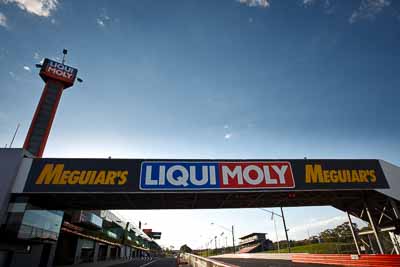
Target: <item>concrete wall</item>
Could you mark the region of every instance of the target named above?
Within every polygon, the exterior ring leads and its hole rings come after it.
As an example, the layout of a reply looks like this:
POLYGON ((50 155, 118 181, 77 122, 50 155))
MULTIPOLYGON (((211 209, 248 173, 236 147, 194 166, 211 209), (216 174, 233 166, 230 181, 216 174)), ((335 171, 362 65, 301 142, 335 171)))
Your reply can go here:
POLYGON ((120 255, 119 255, 121 259, 125 258, 126 259, 131 257, 132 255, 132 249, 128 246, 121 246, 120 251, 120 255))
POLYGON ((187 253, 185 253, 182 258, 192 267, 238 267, 233 265, 223 263, 218 261, 206 258, 191 254, 187 253))
POLYGON ((107 245, 107 249, 106 260, 109 260, 111 256, 111 246, 109 245, 107 245))
POLYGON ((74 264, 76 264, 80 263, 81 250, 82 250, 83 241, 80 237, 79 239, 78 237, 76 249, 75 251, 74 264))
POLYGON ((0 178, 1 182, 0 191, 0 225, 5 223, 7 212, 8 205, 10 198, 10 194, 13 186, 21 164, 24 156, 28 154, 22 149, 14 149, 0 148, 0 178))
POLYGON ((93 262, 97 262, 98 261, 98 257, 99 247, 100 246, 98 242, 95 242, 94 254, 93 261, 93 262))
POLYGON ((56 248, 57 247, 56 244, 53 244, 51 248, 50 254, 48 259, 47 266, 48 267, 52 267, 53 265, 54 260, 55 256, 56 248))
MULTIPOLYGON (((12 259, 11 266, 10 264, 11 267, 32 266, 39 266, 40 260, 42 256, 44 245, 45 244, 32 244, 31 246, 31 250, 28 252, 14 252, 12 259)), ((47 267, 48 266, 52 266, 52 260, 50 261, 53 257, 50 255, 48 263, 47 267)))

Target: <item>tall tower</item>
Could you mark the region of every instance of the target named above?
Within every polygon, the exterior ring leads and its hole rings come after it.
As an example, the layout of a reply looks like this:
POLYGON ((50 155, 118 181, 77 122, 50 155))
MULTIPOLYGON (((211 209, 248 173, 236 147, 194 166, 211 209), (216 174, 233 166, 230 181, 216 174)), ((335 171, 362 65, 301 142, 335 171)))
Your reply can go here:
POLYGON ((61 63, 46 58, 42 65, 38 65, 41 69, 39 74, 45 83, 43 91, 35 112, 28 132, 24 143, 23 148, 27 150, 35 156, 37 157, 41 157, 43 153, 58 106, 63 90, 74 85, 78 70, 69 66, 65 65, 65 55, 67 54, 67 50, 63 49, 64 58, 61 63))

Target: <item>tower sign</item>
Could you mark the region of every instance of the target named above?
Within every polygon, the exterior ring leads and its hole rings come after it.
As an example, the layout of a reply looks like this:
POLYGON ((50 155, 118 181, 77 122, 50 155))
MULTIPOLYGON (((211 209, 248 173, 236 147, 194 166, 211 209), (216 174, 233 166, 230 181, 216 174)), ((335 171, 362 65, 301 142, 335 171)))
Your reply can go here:
POLYGON ((24 143, 23 147, 36 157, 41 157, 43 153, 57 109, 63 90, 73 85, 77 76, 77 69, 64 64, 67 51, 64 48, 64 58, 62 63, 57 62, 46 58, 41 66, 40 64, 41 69, 39 74, 45 82, 45 86, 42 93, 39 103, 37 107, 24 143))

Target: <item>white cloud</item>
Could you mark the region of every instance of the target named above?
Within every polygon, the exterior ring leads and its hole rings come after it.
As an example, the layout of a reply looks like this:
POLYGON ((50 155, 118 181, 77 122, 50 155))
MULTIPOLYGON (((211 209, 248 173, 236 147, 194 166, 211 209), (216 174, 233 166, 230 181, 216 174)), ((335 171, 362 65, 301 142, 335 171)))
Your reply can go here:
POLYGON ((331 14, 335 11, 334 10, 333 0, 303 0, 302 2, 303 6, 307 8, 312 6, 317 5, 323 8, 324 12, 327 14, 331 14))
POLYGON ((310 219, 309 223, 293 227, 291 227, 290 232, 294 234, 304 232, 308 230, 312 231, 313 232, 318 232, 323 230, 327 228, 328 227, 333 227, 347 221, 347 219, 346 215, 340 215, 334 217, 321 220, 314 219, 310 219))
POLYGON ((99 26, 104 27, 105 26, 104 21, 98 18, 97 17, 96 21, 99 26))
POLYGON ((226 139, 230 139, 232 137, 232 133, 226 133, 224 137, 226 139))
POLYGON ((14 72, 10 71, 9 74, 10 75, 12 79, 17 80, 17 77, 14 72))
POLYGON ((305 233, 311 233, 311 235, 314 235, 319 233, 324 230, 329 228, 333 228, 338 225, 339 225, 344 222, 347 221, 347 217, 344 215, 339 215, 341 216, 336 216, 334 217, 321 220, 318 220, 312 219, 307 223, 302 224, 302 225, 291 227, 289 233, 290 233, 290 237, 294 239, 302 239, 305 237, 305 233))
POLYGON ((23 66, 24 70, 28 71, 29 73, 31 70, 29 66, 24 66, 24 68, 23 66))
POLYGON ((239 3, 244 4, 250 7, 261 7, 266 8, 270 6, 269 0, 238 0, 239 3))
POLYGON ((7 20, 6 16, 2 13, 0 11, 0 26, 7 27, 7 20))
POLYGON ((390 6, 391 2, 388 0, 362 0, 360 5, 358 9, 352 13, 351 17, 349 18, 349 22, 352 23, 356 22, 357 20, 364 19, 374 19, 376 16, 378 14, 386 7, 390 6))
POLYGON ((103 8, 102 13, 96 20, 97 24, 102 27, 104 27, 108 25, 111 21, 111 18, 107 15, 106 14, 106 10, 104 9, 103 8))
MULTIPOLYGON (((366 19, 374 19, 378 14, 382 12, 384 8, 391 6, 391 0, 360 0, 360 5, 357 9, 353 11, 349 19, 349 23, 354 23, 359 20, 366 19)), ((318 6, 323 8, 324 12, 329 15, 335 12, 336 6, 334 0, 302 0, 301 2, 303 7, 309 7, 318 5, 318 6)))
POLYGON ((224 127, 224 129, 229 129, 231 127, 227 124, 225 124, 224 127))
POLYGON ((315 3, 315 0, 303 0, 303 4, 306 5, 311 5, 315 3))
POLYGON ((58 4, 58 0, 0 0, 4 2, 5 3, 14 3, 20 8, 38 16, 42 16, 46 17, 50 16, 50 13, 56 9, 58 4))
MULTIPOLYGON (((306 238, 308 233, 312 235, 316 235, 325 230, 334 228, 339 225, 343 223, 348 221, 347 215, 344 214, 325 219, 315 218, 310 217, 309 221, 298 226, 290 227, 290 237, 297 240, 301 239, 306 238)), ((356 225, 360 228, 368 224, 364 221, 352 216, 352 222, 358 224, 356 225)))

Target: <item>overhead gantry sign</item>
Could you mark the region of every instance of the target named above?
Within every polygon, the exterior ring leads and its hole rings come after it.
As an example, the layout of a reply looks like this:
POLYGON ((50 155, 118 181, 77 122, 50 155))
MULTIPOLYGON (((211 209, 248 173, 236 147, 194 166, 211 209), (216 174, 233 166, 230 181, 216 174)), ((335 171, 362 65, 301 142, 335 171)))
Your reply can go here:
POLYGON ((351 190, 388 188, 388 184, 378 160, 152 160, 130 159, 33 159, 24 187, 21 191, 25 193, 78 193, 82 192, 93 193, 109 192, 114 193, 174 192, 215 192, 236 191, 240 192, 265 191, 293 191, 316 190, 351 190))
MULTIPOLYGON (((32 205, 50 209, 185 209, 208 208, 240 208, 286 206, 330 205, 363 219, 367 213, 370 224, 394 231, 398 231, 399 213, 397 207, 399 202, 400 168, 380 160, 196 160, 100 159, 78 159, 24 158, 14 185, 13 193, 16 198, 21 196, 24 202, 27 198, 32 205), (380 218, 377 225, 373 218, 380 218), (392 209, 385 208, 390 204, 392 209)), ((378 233, 374 232, 379 242, 378 233)))

